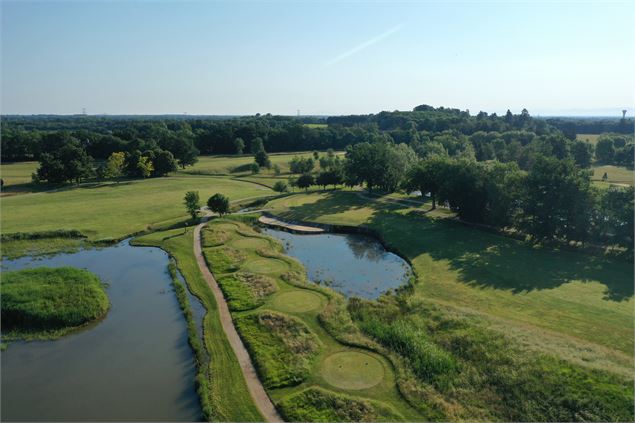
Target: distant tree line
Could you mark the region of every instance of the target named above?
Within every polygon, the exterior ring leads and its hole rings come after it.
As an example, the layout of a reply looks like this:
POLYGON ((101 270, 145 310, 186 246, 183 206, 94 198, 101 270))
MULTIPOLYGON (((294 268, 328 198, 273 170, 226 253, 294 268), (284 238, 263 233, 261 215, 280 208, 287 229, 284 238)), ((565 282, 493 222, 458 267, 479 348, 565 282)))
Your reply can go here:
POLYGON ((545 120, 548 124, 562 131, 563 133, 568 134, 571 139, 575 138, 575 134, 600 134, 610 132, 624 134, 633 134, 635 131, 635 121, 633 118, 607 117, 578 117, 574 118, 566 117, 546 118, 545 120))

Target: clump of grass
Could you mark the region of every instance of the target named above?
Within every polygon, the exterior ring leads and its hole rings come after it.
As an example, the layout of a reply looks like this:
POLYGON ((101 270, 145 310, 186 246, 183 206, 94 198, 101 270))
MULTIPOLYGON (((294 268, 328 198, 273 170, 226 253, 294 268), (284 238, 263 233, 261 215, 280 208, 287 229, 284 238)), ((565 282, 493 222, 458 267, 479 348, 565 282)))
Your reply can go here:
POLYGON ((227 246, 222 246, 222 248, 208 248, 203 251, 206 260, 212 271, 216 274, 235 272, 239 269, 242 262, 246 259, 246 254, 234 248, 227 246))
POLYGON ((231 238, 231 234, 226 230, 225 230, 213 225, 206 225, 202 232, 202 241, 203 247, 212 247, 219 246, 224 244, 231 238))
POLYGON ((254 359, 256 367, 266 387, 273 388, 296 385, 305 380, 310 373, 311 367, 321 347, 320 339, 299 319, 279 313, 268 311, 264 311, 239 317, 235 320, 240 334, 254 359))
POLYGON ((283 398, 277 405, 282 415, 286 421, 327 422, 347 422, 400 421, 404 418, 390 407, 377 401, 363 399, 333 392, 319 387, 314 386, 283 398))
POLYGON ((227 300, 231 309, 236 311, 253 309, 263 304, 266 297, 277 291, 277 286, 274 280, 268 276, 245 272, 238 272, 218 278, 218 280, 225 297, 227 300))
POLYGON ((103 285, 97 276, 85 270, 68 267, 52 268, 43 267, 2 273, 0 286, 2 327, 6 339, 27 338, 37 338, 48 339, 58 337, 72 330, 104 316, 109 308, 109 301, 103 285))

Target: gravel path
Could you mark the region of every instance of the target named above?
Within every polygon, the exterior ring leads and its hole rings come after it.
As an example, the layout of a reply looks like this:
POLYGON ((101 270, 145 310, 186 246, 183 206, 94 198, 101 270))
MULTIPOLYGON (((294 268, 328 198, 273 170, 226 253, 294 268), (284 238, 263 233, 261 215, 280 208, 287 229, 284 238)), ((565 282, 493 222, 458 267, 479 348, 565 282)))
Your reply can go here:
POLYGON ((246 349, 234 326, 228 306, 220 289, 213 275, 208 268, 202 253, 201 242, 201 230, 205 223, 205 221, 195 227, 194 234, 194 253, 201 273, 208 285, 212 291, 217 303, 222 327, 237 358, 251 396, 256 406, 267 422, 284 422, 278 413, 259 379, 254 366, 246 349))

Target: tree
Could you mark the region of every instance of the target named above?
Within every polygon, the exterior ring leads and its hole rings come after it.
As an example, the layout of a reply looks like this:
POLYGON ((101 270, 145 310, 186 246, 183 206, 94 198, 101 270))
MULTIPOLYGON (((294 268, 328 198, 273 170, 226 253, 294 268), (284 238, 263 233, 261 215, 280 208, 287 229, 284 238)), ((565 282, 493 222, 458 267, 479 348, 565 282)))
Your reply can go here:
POLYGON ((281 170, 279 165, 278 164, 274 164, 273 166, 274 174, 277 176, 281 174, 281 170))
POLYGON ((150 158, 146 156, 141 156, 138 161, 137 166, 139 172, 141 176, 141 177, 146 178, 151 176, 154 170, 154 167, 152 162, 150 158))
POLYGON ((119 182, 119 178, 123 175, 125 160, 125 153, 121 152, 113 152, 109 157, 106 162, 104 169, 104 177, 117 180, 117 184, 119 182))
POLYGON ((258 137, 251 141, 250 149, 252 154, 256 155, 259 151, 264 151, 264 146, 262 138, 258 137))
POLYGON ((593 145, 587 142, 579 141, 574 141, 571 147, 571 153, 573 157, 575 162, 579 167, 583 168, 587 168, 591 166, 593 155, 593 145))
POLYGON ((588 235, 592 211, 594 207, 593 193, 590 186, 590 172, 577 168, 572 160, 559 160, 553 157, 538 155, 524 183, 522 203, 523 216, 520 225, 539 239, 558 238, 581 241, 588 235))
POLYGON ((436 209, 436 203, 439 192, 441 188, 446 167, 448 163, 448 159, 440 156, 435 156, 421 161, 408 172, 405 183, 405 188, 410 191, 419 190, 422 195, 430 193, 432 204, 432 209, 436 209))
POLYGON ((305 158, 294 156, 289 163, 291 173, 300 174, 304 173, 308 173, 312 171, 314 167, 314 163, 313 159, 309 157, 305 158))
POLYGON ((260 165, 256 162, 252 162, 250 166, 250 170, 252 173, 253 174, 258 174, 260 171, 260 165))
POLYGON ((245 147, 245 143, 243 139, 239 137, 237 138, 235 138, 233 143, 236 155, 242 155, 245 147))
POLYGON ((255 161, 260 167, 264 167, 269 168, 271 167, 271 162, 268 155, 264 150, 261 150, 256 153, 254 157, 255 161))
POLYGON ((615 149, 613 141, 611 138, 601 136, 598 140, 595 149, 596 160, 601 163, 608 164, 613 163, 613 159, 615 154, 615 149))
POLYGON ((278 181, 274 184, 273 189, 274 191, 282 193, 282 192, 286 192, 288 189, 287 185, 285 182, 281 181, 278 181))
POLYGON ((320 156, 319 157, 319 152, 314 150, 312 154, 315 161, 318 161, 320 156))
POLYGON ((192 220, 196 219, 197 215, 197 212, 200 208, 200 202, 199 195, 198 191, 188 191, 185 195, 184 200, 184 204, 187 211, 191 216, 192 220))
POLYGON ((223 194, 217 193, 208 199, 207 204, 208 208, 212 211, 218 213, 221 217, 229 212, 229 198, 223 194))
POLYGON ((80 147, 76 140, 71 139, 57 149, 51 148, 49 153, 42 153, 40 156, 40 165, 37 171, 37 179, 41 181, 47 180, 50 183, 73 182, 80 183, 82 179, 90 176, 93 172, 92 163, 92 159, 81 146, 80 147))
POLYGON ((181 139, 174 143, 174 146, 171 151, 176 159, 179 165, 183 168, 195 164, 198 160, 198 156, 200 152, 194 145, 193 141, 190 137, 186 137, 181 139))
POLYGON ((303 174, 297 179, 296 184, 299 188, 303 189, 308 190, 309 187, 315 184, 315 182, 313 177, 310 173, 307 173, 303 174))
POLYGON ((175 159, 172 153, 166 150, 159 150, 155 152, 152 162, 154 168, 153 173, 154 176, 164 176, 169 173, 177 170, 177 164, 175 159))

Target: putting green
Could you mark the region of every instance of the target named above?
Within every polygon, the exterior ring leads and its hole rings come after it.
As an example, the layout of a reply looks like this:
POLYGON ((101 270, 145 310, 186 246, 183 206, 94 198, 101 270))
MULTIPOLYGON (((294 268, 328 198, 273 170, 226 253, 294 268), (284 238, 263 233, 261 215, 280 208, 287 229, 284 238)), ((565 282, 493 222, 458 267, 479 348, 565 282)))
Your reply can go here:
POLYGON ((322 302, 319 294, 305 290, 295 290, 289 292, 283 293, 275 297, 273 301, 273 306, 280 311, 291 312, 305 312, 317 309, 321 306, 322 302))
POLYGON ((288 264, 281 260, 273 258, 260 258, 248 262, 240 269, 253 273, 282 273, 288 270, 288 264))
POLYGON ((322 364, 320 372, 325 381, 333 386, 343 389, 352 390, 359 390, 372 387, 380 383, 384 377, 384 366, 378 359, 367 353, 355 351, 337 352, 327 357, 326 357, 322 364))
POLYGON ((245 237, 239 236, 238 238, 231 242, 231 245, 237 248, 242 249, 252 249, 254 250, 262 248, 268 248, 270 245, 268 241, 264 239, 253 237, 245 237))

